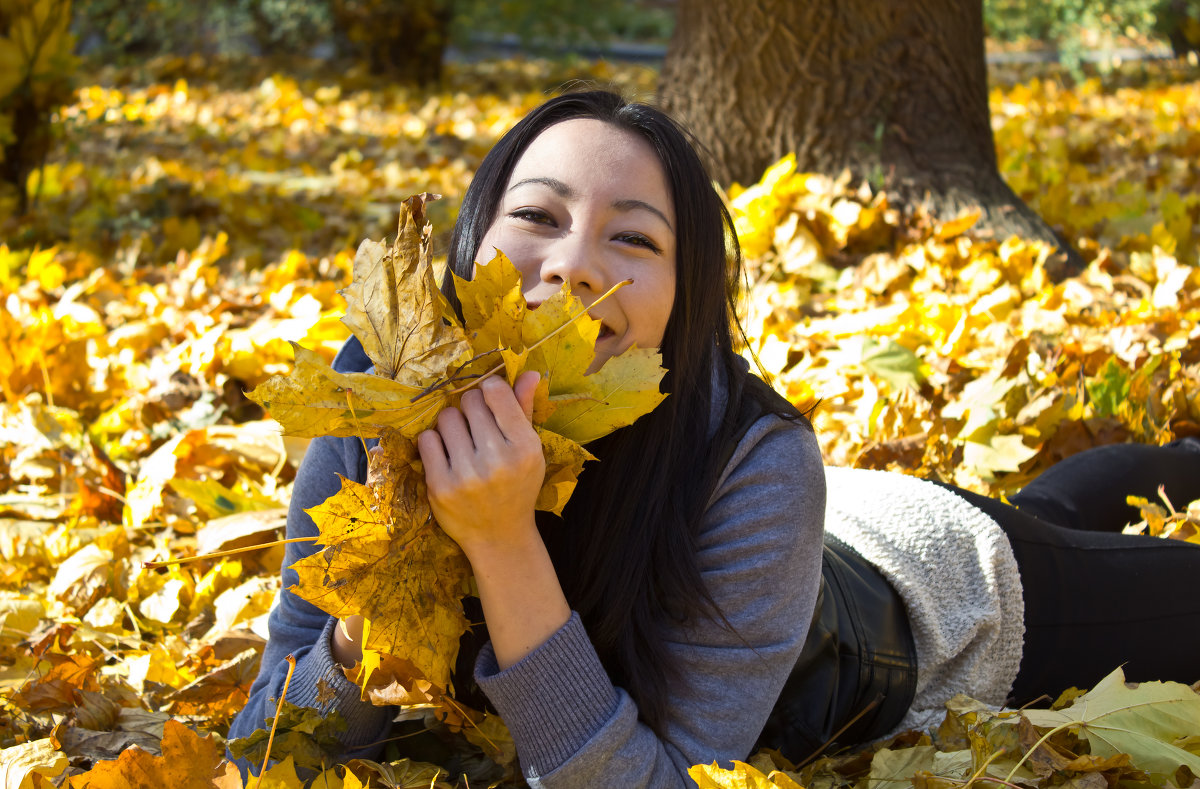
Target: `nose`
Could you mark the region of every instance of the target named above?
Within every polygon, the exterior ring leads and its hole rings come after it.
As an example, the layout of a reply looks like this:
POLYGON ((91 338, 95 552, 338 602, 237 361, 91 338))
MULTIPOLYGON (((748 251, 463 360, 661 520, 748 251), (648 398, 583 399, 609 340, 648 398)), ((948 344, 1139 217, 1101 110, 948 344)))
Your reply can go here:
POLYGON ((573 292, 586 303, 606 290, 605 269, 601 251, 581 233, 568 233, 556 241, 547 252, 540 269, 540 281, 551 284, 556 288, 564 282, 568 282, 573 292))

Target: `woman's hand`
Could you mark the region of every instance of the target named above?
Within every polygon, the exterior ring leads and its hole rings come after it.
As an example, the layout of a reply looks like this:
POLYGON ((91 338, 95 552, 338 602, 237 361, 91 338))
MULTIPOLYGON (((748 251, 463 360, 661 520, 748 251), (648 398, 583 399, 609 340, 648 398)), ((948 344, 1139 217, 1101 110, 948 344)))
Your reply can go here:
POLYGON ((460 545, 471 564, 497 662, 501 670, 512 665, 538 647, 566 623, 571 613, 534 520, 534 507, 545 475, 545 463, 539 438, 531 425, 534 395, 538 381, 537 373, 524 373, 511 388, 500 379, 489 379, 463 396, 460 409, 446 408, 439 416, 437 428, 420 434, 417 444, 425 469, 431 510, 444 531, 460 545))
POLYGON ((445 532, 458 543, 473 564, 481 552, 523 544, 537 534, 534 522, 534 506, 544 478, 545 463, 540 441, 531 424, 534 394, 540 377, 535 371, 522 374, 513 387, 493 376, 462 396, 460 408, 445 408, 439 416, 436 429, 423 432, 416 441, 425 469, 430 503, 434 516, 445 532))

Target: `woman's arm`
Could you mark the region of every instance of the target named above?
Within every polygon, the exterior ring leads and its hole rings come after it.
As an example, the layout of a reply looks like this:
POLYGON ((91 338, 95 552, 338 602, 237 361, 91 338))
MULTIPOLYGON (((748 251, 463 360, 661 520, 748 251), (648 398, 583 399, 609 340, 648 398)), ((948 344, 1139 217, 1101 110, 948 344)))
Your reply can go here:
MULTIPOLYGON (((282 566, 283 587, 268 620, 269 638, 262 656, 259 674, 251 688, 248 703, 231 724, 229 739, 244 737, 265 725, 265 720, 273 716, 288 668, 286 656, 293 653, 298 662, 288 689, 288 703, 341 712, 350 727, 340 737, 352 752, 347 757, 372 755, 376 749, 362 750, 362 746, 381 740, 390 725, 393 710, 361 701, 358 688, 347 680, 331 653, 331 638, 337 620, 287 590, 299 580, 291 564, 319 550, 314 542, 288 543, 282 566), (332 700, 318 703, 320 681, 334 693, 332 700)), ((287 537, 314 537, 319 531, 304 510, 317 505, 341 489, 340 474, 353 479, 366 479, 366 459, 359 439, 317 438, 311 444, 297 474, 289 509, 287 537)))
POLYGON ((752 427, 735 452, 708 509, 700 535, 699 561, 704 581, 729 624, 705 620, 679 626, 665 635, 688 681, 670 689, 669 718, 662 738, 638 721, 637 708, 626 692, 611 683, 578 617, 573 616, 542 645, 505 668, 486 647, 476 666, 476 677, 511 729, 528 782, 549 789, 606 785, 628 787, 694 787, 686 772, 692 764, 746 758, 802 647, 815 602, 820 575, 824 480, 819 451, 809 429, 767 416, 752 427))

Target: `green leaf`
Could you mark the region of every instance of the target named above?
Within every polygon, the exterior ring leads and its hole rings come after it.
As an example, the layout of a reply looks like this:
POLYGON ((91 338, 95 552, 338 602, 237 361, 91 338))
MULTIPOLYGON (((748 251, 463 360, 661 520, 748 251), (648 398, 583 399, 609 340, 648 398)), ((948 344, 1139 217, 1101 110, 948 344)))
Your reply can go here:
POLYGON ((926 377, 925 370, 919 357, 912 351, 890 339, 880 341, 865 335, 855 335, 839 343, 837 355, 843 356, 846 363, 859 365, 870 374, 887 381, 896 388, 909 388, 916 389, 926 377))
MULTIPOLYGON (((285 701, 279 714, 279 721, 271 748, 272 760, 278 762, 290 755, 298 766, 317 769, 324 763, 335 763, 344 749, 336 734, 346 730, 347 725, 341 713, 336 711, 325 713, 313 708, 296 706, 285 701)), ((256 730, 246 737, 228 741, 228 749, 234 758, 244 758, 259 765, 265 757, 273 718, 267 718, 264 727, 256 730)))
POLYGON ((1130 376, 1114 358, 1109 358, 1099 372, 1097 376, 1089 381, 1086 386, 1088 394, 1092 401, 1097 416, 1106 417, 1116 416, 1120 405, 1127 400, 1130 392, 1130 376))
POLYGON ((1181 765, 1200 772, 1200 757, 1171 744, 1200 731, 1200 696, 1184 684, 1169 682, 1144 682, 1132 688, 1126 685, 1122 669, 1118 668, 1065 710, 1027 710, 1022 714, 1036 726, 1046 728, 1070 727, 1088 740, 1093 755, 1107 757, 1122 753, 1130 755, 1135 768, 1172 777, 1181 765))
POLYGON ((862 347, 862 364, 869 372, 887 381, 897 388, 917 388, 926 377, 919 357, 909 349, 889 339, 882 343, 866 338, 862 347))

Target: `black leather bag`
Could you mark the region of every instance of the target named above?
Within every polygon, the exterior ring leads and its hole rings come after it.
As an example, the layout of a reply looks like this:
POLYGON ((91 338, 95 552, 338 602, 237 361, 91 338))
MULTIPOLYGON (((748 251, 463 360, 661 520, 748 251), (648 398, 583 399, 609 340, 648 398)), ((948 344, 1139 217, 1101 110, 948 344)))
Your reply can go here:
MULTIPOLYGON (((853 549, 828 535, 824 540, 821 587, 805 645, 764 727, 757 746, 777 749, 793 762, 802 762, 837 745, 851 745, 882 737, 898 725, 912 703, 916 688, 917 660, 910 624, 902 599, 883 575, 853 549)), ((755 397, 744 396, 729 454, 763 412, 755 397)), ((757 377, 746 375, 746 385, 786 403, 757 377)))
POLYGON ((852 549, 827 536, 824 545, 822 582, 814 617, 802 652, 770 714, 759 741, 759 747, 773 747, 795 762, 802 762, 834 746, 861 743, 884 736, 897 726, 908 710, 915 694, 917 663, 909 622, 901 599, 884 577, 852 549))

